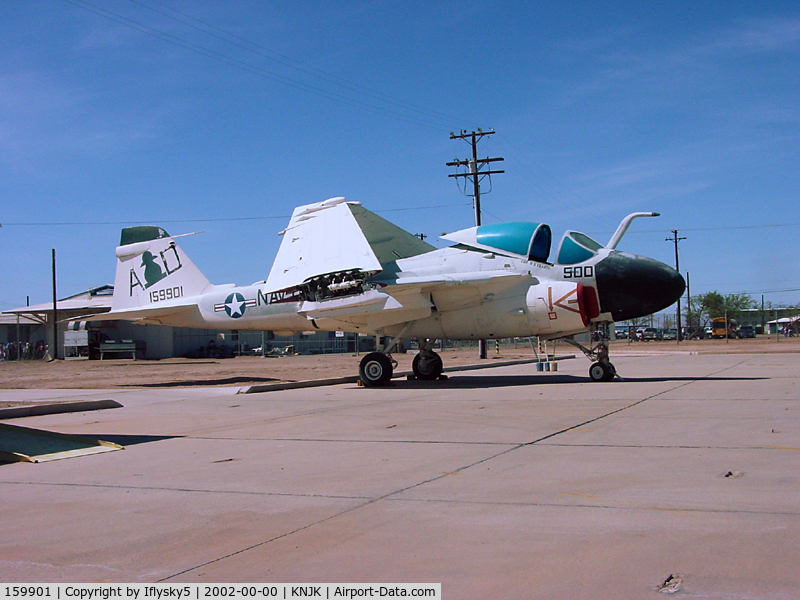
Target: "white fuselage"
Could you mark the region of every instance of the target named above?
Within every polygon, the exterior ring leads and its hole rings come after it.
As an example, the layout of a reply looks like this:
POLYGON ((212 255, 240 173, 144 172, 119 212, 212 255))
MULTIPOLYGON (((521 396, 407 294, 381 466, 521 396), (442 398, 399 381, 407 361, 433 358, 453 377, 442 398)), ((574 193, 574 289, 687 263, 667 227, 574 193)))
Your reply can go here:
MULTIPOLYGON (((456 247, 449 247, 384 265, 385 269, 371 278, 374 288, 360 293, 316 301, 304 300, 292 292, 270 292, 263 281, 249 286, 211 286, 196 298, 197 310, 159 317, 157 321, 166 325, 243 330, 270 330, 285 335, 301 331, 347 331, 396 335, 403 329, 406 337, 449 339, 478 339, 531 336, 558 337, 586 330, 587 325, 579 310, 576 295, 577 284, 593 288, 595 284, 592 264, 603 258, 602 254, 577 269, 559 266, 456 247)), ((182 297, 183 304, 193 299, 182 297)))

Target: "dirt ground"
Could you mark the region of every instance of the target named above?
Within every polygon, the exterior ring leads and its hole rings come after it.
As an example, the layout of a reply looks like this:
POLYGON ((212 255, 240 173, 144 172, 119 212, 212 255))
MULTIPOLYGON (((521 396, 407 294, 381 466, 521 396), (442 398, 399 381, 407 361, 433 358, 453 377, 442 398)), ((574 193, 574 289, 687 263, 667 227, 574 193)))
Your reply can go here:
MULTIPOLYGON (((137 360, 127 359, 38 361, 0 362, 0 389, 89 389, 236 386, 321 379, 357 375, 360 357, 352 354, 326 354, 266 358, 246 356, 226 359, 193 359, 175 358, 159 360, 137 360)), ((479 363, 477 350, 443 352, 446 367, 479 363)), ((498 354, 492 351, 487 360, 530 358, 534 355, 529 347, 516 351, 512 349, 498 354)), ((411 371, 412 354, 392 354, 398 365, 396 371, 411 371)))
MULTIPOLYGON (((208 386, 239 386, 357 375, 360 357, 350 354, 329 354, 278 358, 240 357, 228 359, 180 359, 148 360, 110 359, 102 361, 79 360, 0 362, 0 389, 69 389, 156 388, 208 386)), ((761 336, 757 339, 737 340, 704 340, 678 343, 673 341, 631 342, 620 340, 611 343, 611 356, 646 352, 749 353, 800 352, 800 338, 781 338, 777 341, 775 336, 761 336)), ((445 367, 477 364, 500 360, 532 359, 534 355, 531 347, 502 348, 498 354, 490 341, 488 358, 481 362, 475 349, 442 352, 445 367)), ((395 372, 410 371, 413 354, 393 354, 398 363, 395 372)), ((580 360, 585 360, 576 349, 560 342, 555 349, 559 355, 578 354, 580 360)), ((4 397, 0 391, 0 405, 4 397)))

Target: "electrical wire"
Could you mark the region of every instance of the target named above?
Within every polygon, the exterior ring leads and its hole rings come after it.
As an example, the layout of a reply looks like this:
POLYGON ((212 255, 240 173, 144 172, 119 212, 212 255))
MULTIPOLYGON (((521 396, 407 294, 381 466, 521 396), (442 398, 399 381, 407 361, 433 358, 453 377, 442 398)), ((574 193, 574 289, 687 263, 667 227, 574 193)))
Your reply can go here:
MULTIPOLYGON (((440 131, 449 123, 457 121, 457 117, 428 109, 382 93, 303 63, 229 32, 213 24, 170 7, 156 0, 149 2, 165 9, 160 10, 139 0, 128 0, 132 3, 240 49, 249 52, 358 95, 362 95, 389 106, 380 106, 322 88, 267 70, 255 65, 123 16, 84 0, 62 0, 67 3, 163 41, 264 78, 349 106, 430 129, 440 131), (180 15, 183 20, 165 11, 180 15), (186 19, 204 26, 199 27, 186 19), (401 111, 411 111, 413 116, 401 111)), ((541 176, 536 182, 531 175, 533 169, 546 173, 553 182, 558 183, 555 178, 529 157, 506 136, 501 136, 515 151, 517 163, 520 156, 526 159, 530 168, 512 174, 525 180, 543 195, 559 200, 562 207, 574 215, 585 219, 588 201, 573 194, 564 193, 551 183, 546 184, 541 176)))
POLYGON ((264 78, 322 97, 329 100, 394 119, 437 131, 444 130, 441 122, 405 114, 393 108, 377 106, 327 90, 284 76, 184 39, 164 32, 90 3, 84 0, 61 0, 67 3, 107 19, 195 53, 264 78))
MULTIPOLYGON (((16 226, 20 227, 35 226, 77 226, 134 225, 149 224, 153 221, 140 221, 130 220, 128 221, 93 221, 71 222, 6 222, 3 226, 16 226)), ((196 219, 159 219, 158 222, 166 224, 175 223, 198 223, 231 222, 270 220, 280 219, 285 220, 290 219, 292 215, 276 215, 274 216, 230 217, 200 218, 196 219)), ((463 202, 449 204, 394 208, 371 211, 377 213, 412 211, 438 209, 464 206, 468 204, 463 202)))
MULTIPOLYGON (((298 61, 228 32, 212 24, 172 8, 156 0, 150 0, 154 4, 213 30, 209 31, 136 0, 130 2, 246 51, 288 67, 320 80, 389 105, 378 106, 287 77, 133 20, 84 0, 63 0, 64 2, 163 41, 264 78, 349 106, 434 130, 442 130, 445 121, 454 121, 456 117, 423 108, 336 76, 298 61), (257 50, 231 40, 238 40, 254 46, 257 50), (416 113, 422 116, 414 116, 403 113, 400 109, 416 113), (228 40, 214 31, 232 38, 228 40)), ((574 193, 566 193, 555 187, 559 182, 506 136, 500 133, 501 142, 494 141, 502 147, 504 143, 514 150, 514 160, 522 164, 524 159, 532 169, 512 174, 525 180, 542 194, 561 201, 561 206, 576 216, 586 218, 586 207, 590 202, 574 193), (532 168, 548 176, 549 184, 540 175, 534 181, 532 168)), ((683 232, 721 231, 789 227, 799 227, 800 223, 698 228, 679 228, 683 232)), ((257 220, 289 218, 283 215, 279 216, 206 219, 188 219, 161 222, 212 222, 257 220)), ((119 225, 129 222, 77 222, 5 223, 14 226, 59 225, 119 225)), ((662 233, 664 229, 638 230, 637 233, 662 233)), ((589 216, 599 223, 599 218, 589 216)))
POLYGON ((324 81, 393 105, 451 123, 458 120, 456 117, 428 109, 388 95, 306 64, 227 31, 208 22, 177 10, 155 0, 150 0, 151 3, 162 7, 172 12, 192 20, 222 34, 218 35, 147 5, 139 0, 128 0, 133 3, 171 19, 244 50, 324 81), (228 39, 222 35, 251 45, 261 51, 258 51, 228 39))
POLYGON ((498 140, 492 140, 501 148, 505 145, 513 150, 510 160, 530 168, 527 170, 513 171, 512 176, 521 178, 530 184, 545 197, 560 201, 560 206, 564 208, 573 216, 583 219, 589 218, 594 220, 596 224, 602 224, 601 220, 597 217, 587 213, 586 208, 592 204, 590 201, 572 192, 568 193, 562 191, 556 187, 562 185, 557 179, 523 151, 520 147, 513 143, 507 135, 498 132, 498 140), (545 174, 552 182, 547 184, 541 176, 534 179, 534 170, 545 174))

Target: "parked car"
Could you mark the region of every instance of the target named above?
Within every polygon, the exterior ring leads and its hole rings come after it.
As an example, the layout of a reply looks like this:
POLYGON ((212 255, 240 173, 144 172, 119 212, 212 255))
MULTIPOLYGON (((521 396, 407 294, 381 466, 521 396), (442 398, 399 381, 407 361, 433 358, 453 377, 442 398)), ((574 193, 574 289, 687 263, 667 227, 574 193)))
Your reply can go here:
POLYGON ((742 325, 739 329, 739 334, 741 338, 756 338, 755 328, 751 325, 742 325))
POLYGON ((649 327, 643 329, 642 335, 642 339, 646 341, 655 340, 661 340, 661 332, 658 328, 649 327))
POLYGON ((661 340, 677 340, 677 329, 672 328, 670 329, 665 329, 661 330, 661 340))

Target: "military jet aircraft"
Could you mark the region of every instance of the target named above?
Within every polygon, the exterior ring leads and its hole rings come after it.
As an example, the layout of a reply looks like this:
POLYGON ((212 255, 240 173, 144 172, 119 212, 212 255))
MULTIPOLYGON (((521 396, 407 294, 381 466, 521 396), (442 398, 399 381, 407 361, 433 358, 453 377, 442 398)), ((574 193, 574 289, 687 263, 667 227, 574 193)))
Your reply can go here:
POLYGON ((593 361, 588 374, 593 381, 610 381, 616 376, 605 339, 592 348, 576 343, 571 337, 584 331, 595 332, 610 323, 649 315, 673 304, 686 289, 682 276, 670 267, 652 259, 615 250, 632 220, 657 213, 636 213, 626 216, 606 246, 575 230, 564 233, 553 261, 549 263, 553 234, 546 223, 514 222, 473 227, 441 236, 455 244, 439 250, 364 208, 361 204, 339 197, 295 208, 267 279, 248 286, 212 285, 176 243, 176 238, 157 226, 141 226, 122 229, 111 312, 89 318, 93 320, 121 319, 162 325, 229 330, 272 330, 278 337, 309 330, 362 332, 386 337, 388 341, 380 351, 367 354, 360 362, 359 375, 365 386, 386 385, 393 373, 392 351, 400 338, 419 338, 420 351, 413 360, 413 372, 419 380, 435 380, 442 374, 443 360, 432 348, 436 339, 471 340, 535 336, 545 340, 563 339, 577 346, 593 361))

